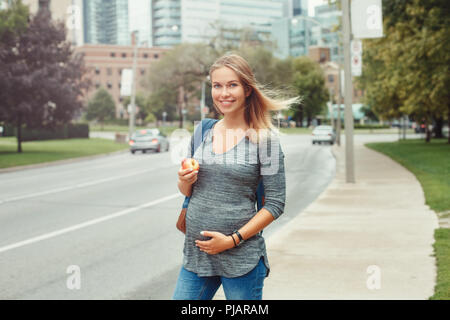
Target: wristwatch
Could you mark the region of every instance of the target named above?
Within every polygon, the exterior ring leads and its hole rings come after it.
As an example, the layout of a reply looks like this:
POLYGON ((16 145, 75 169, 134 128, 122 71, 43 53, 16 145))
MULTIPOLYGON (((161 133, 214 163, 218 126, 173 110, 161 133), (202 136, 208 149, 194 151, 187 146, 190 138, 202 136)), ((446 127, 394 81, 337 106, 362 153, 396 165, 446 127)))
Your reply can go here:
POLYGON ((236 230, 232 233, 234 233, 238 236, 239 240, 239 243, 236 245, 239 246, 244 242, 244 240, 242 236, 238 231, 239 230, 236 230))

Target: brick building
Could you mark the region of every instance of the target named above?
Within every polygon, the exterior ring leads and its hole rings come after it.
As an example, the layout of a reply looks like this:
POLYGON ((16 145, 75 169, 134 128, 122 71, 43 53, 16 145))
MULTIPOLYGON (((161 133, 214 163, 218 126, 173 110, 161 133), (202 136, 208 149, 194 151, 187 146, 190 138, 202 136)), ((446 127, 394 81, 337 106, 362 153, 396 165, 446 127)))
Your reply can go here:
MULTIPOLYGON (((105 88, 112 96, 116 104, 116 118, 127 118, 126 106, 122 104, 123 99, 120 95, 122 69, 132 69, 133 65, 133 58, 134 50, 133 46, 101 45, 94 45, 86 44, 76 48, 75 51, 84 55, 85 66, 90 70, 86 76, 90 78, 92 82, 92 87, 85 97, 88 101, 100 87, 105 88)), ((163 48, 154 47, 152 48, 138 48, 136 76, 137 84, 136 92, 143 91, 142 80, 147 77, 149 67, 152 62, 158 61, 167 50, 163 48)))

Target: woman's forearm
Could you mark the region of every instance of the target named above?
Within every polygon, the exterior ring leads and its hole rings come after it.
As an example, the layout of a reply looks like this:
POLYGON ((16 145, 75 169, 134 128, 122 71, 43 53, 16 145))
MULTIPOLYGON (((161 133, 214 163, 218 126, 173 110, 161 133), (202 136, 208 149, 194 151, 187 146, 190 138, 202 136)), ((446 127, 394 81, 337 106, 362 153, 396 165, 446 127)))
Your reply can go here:
POLYGON ((189 197, 191 196, 192 192, 192 184, 189 184, 180 180, 178 180, 178 187, 181 193, 186 196, 189 197))
MULTIPOLYGON (((252 237, 258 233, 266 227, 272 222, 274 221, 274 217, 269 211, 263 208, 258 212, 256 213, 254 217, 250 220, 241 228, 237 231, 240 233, 244 240, 248 239, 252 237)), ((238 245, 239 242, 238 237, 234 233, 233 237, 238 245)))

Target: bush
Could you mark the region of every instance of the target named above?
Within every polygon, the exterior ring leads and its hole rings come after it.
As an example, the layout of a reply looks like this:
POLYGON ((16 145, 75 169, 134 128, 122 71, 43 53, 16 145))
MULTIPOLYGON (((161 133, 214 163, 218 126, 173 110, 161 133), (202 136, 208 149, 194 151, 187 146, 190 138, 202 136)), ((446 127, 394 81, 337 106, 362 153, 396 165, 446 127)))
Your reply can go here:
MULTIPOLYGON (((89 138, 89 126, 86 124, 74 124, 70 123, 64 125, 53 128, 45 128, 33 129, 23 128, 21 134, 22 141, 32 141, 49 140, 58 139, 81 138, 89 138)), ((17 136, 17 129, 14 129, 14 135, 17 136)))

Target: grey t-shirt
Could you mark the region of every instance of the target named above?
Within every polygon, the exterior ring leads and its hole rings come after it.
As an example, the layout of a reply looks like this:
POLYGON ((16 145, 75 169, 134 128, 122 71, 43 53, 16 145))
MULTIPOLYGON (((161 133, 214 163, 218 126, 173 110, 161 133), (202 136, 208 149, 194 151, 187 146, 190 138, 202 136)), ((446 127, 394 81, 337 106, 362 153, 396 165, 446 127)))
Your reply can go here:
MULTIPOLYGON (((253 143, 246 137, 239 141, 235 147, 222 154, 214 154, 212 147, 212 136, 213 130, 209 130, 204 140, 194 153, 194 158, 199 161, 200 167, 197 181, 193 184, 192 193, 186 214, 186 229, 183 265, 186 269, 195 273, 199 276, 222 276, 230 278, 241 276, 251 271, 262 257, 269 272, 269 266, 264 239, 260 233, 244 241, 240 246, 227 250, 215 255, 211 255, 201 251, 195 244, 195 240, 207 240, 211 238, 199 235, 201 231, 216 231, 228 235, 244 226, 257 212, 255 207, 256 199, 255 193, 259 182, 262 177, 265 191, 265 202, 263 208, 267 209, 276 220, 283 212, 285 203, 285 184, 284 155, 278 137, 273 135, 264 143, 253 143)), ((191 157, 191 143, 186 157, 191 157)))

